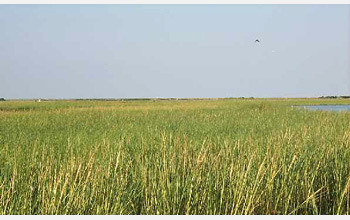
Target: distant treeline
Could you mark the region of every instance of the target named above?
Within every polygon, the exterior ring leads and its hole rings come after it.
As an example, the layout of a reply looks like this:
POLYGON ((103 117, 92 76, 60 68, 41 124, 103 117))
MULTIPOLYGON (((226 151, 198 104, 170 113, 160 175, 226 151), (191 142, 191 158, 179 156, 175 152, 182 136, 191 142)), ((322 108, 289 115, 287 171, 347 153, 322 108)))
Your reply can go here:
POLYGON ((325 99, 331 99, 346 98, 350 98, 350 96, 322 96, 318 98, 325 99))
MULTIPOLYGON (((95 98, 91 99, 36 99, 35 101, 41 102, 42 101, 60 101, 64 100, 71 101, 147 101, 166 100, 213 100, 222 99, 220 98, 126 98, 122 99, 118 98, 119 99, 111 98, 95 98)), ((321 96, 320 99, 350 99, 350 96, 321 96)), ((221 98, 224 99, 255 99, 255 97, 229 97, 227 98, 221 98)), ((0 101, 6 101, 6 99, 4 98, 0 98, 0 101)))

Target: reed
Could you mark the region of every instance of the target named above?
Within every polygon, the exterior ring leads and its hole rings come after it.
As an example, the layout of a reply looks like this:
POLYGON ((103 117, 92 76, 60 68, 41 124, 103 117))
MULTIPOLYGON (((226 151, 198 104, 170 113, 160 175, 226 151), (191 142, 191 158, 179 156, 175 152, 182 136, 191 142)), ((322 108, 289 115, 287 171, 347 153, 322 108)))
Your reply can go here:
POLYGON ((350 113, 340 113, 303 110, 289 107, 298 104, 350 104, 346 99, 219 99, 215 100, 196 100, 90 101, 48 101, 37 103, 29 101, 8 101, 0 103, 0 214, 350 214, 350 113))

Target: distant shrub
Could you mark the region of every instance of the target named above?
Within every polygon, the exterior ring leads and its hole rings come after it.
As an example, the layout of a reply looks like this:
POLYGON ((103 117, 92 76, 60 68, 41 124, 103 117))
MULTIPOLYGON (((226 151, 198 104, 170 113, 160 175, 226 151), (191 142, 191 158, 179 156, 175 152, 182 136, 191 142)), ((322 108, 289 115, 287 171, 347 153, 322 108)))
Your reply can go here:
POLYGON ((0 101, 7 101, 3 98, 0 98, 0 101))
POLYGON ((325 99, 336 99, 339 97, 337 96, 322 96, 318 98, 325 99))
POLYGON ((338 99, 339 98, 346 99, 350 98, 350 96, 321 96, 318 98, 323 99, 338 99))

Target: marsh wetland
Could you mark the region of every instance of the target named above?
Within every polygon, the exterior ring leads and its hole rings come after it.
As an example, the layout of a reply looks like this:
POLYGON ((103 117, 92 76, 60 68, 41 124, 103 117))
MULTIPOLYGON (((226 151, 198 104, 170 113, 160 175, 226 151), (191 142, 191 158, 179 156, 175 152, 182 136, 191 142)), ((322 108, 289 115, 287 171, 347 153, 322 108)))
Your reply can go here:
POLYGON ((0 103, 0 214, 350 214, 350 112, 313 111, 289 107, 296 105, 350 104, 350 99, 220 99, 216 100, 145 100, 123 101, 44 101, 39 103, 32 101, 5 101, 0 103))

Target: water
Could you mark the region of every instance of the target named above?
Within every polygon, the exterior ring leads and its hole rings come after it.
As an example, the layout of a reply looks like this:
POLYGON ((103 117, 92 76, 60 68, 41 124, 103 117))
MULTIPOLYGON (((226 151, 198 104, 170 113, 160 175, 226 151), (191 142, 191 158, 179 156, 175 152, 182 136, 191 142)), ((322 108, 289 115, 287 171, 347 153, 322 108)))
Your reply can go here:
POLYGON ((332 111, 350 111, 350 105, 306 105, 302 106, 298 106, 298 107, 311 110, 315 110, 332 111))

